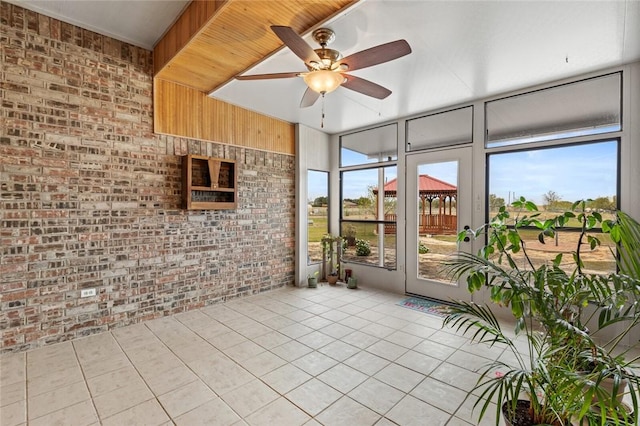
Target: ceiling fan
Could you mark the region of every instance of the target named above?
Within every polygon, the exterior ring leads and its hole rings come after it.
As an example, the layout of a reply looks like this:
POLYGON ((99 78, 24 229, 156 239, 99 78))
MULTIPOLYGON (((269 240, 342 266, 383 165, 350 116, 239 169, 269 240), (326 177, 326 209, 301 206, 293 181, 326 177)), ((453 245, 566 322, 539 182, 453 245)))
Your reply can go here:
POLYGON ((341 86, 354 91, 379 99, 384 99, 392 93, 389 89, 365 79, 345 73, 390 61, 411 53, 411 48, 405 40, 398 40, 373 47, 353 54, 343 58, 340 52, 326 47, 335 39, 335 34, 332 30, 325 28, 320 28, 313 31, 312 36, 320 45, 320 49, 314 49, 305 42, 291 27, 273 25, 271 29, 291 51, 304 61, 309 72, 291 72, 236 76, 237 80, 254 80, 302 77, 308 86, 300 103, 300 107, 308 107, 314 104, 319 97, 331 92, 341 86))

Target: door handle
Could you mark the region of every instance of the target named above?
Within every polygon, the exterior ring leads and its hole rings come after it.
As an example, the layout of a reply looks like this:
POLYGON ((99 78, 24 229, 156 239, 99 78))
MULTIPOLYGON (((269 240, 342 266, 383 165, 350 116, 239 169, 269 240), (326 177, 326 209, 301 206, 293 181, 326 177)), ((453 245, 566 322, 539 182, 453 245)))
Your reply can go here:
MULTIPOLYGON (((470 240, 469 236, 465 236, 463 240, 465 242, 469 242, 470 240)), ((464 230, 469 230, 470 228, 470 226, 466 225, 464 226, 464 230)))

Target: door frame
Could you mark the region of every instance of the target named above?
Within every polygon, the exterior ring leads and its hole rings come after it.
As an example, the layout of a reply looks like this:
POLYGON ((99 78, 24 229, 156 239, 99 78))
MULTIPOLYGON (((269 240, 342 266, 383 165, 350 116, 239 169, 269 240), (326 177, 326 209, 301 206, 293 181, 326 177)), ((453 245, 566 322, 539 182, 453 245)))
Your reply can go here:
MULTIPOLYGON (((419 165, 458 161, 458 193, 456 199, 456 209, 458 232, 466 226, 472 226, 473 212, 473 149, 470 145, 443 149, 417 152, 406 155, 405 172, 406 191, 405 206, 406 215, 405 260, 405 293, 441 300, 471 300, 471 294, 468 290, 465 283, 450 284, 418 277, 418 270, 418 218, 416 214, 417 208, 417 198, 412 195, 417 192, 417 178, 419 165), (458 209, 461 204, 465 210, 458 209)), ((458 250, 472 251, 472 242, 458 242, 458 250)))

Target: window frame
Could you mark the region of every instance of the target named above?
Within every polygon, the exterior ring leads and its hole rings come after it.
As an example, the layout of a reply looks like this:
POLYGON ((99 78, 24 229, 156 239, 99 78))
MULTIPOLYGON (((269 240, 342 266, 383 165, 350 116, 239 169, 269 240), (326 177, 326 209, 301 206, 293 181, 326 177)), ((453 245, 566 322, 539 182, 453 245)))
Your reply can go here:
MULTIPOLYGON (((485 223, 489 223, 491 219, 490 202, 490 184, 491 180, 490 159, 491 155, 496 155, 520 152, 589 145, 608 142, 616 142, 616 162, 615 209, 619 211, 621 203, 621 183, 622 177, 621 173, 622 161, 622 138, 620 135, 603 138, 593 139, 594 135, 579 138, 581 140, 568 141, 565 139, 551 140, 544 143, 536 144, 526 144, 503 146, 485 150, 485 164, 486 176, 484 184, 485 196, 485 223)), ((565 227, 561 232, 578 233, 582 230, 577 227, 565 227)), ((589 232, 598 233, 602 233, 601 227, 593 228, 589 232)), ((529 226, 525 227, 524 226, 519 229, 528 230, 536 230, 537 228, 529 226)), ((484 244, 488 243, 488 235, 484 236, 484 244)), ((513 225, 509 225, 509 229, 513 229, 513 225)), ((571 202, 578 201, 573 199, 571 202)))
MULTIPOLYGON (((393 249, 396 254, 393 266, 386 266, 378 264, 374 264, 367 262, 361 262, 350 259, 347 262, 365 266, 390 270, 397 270, 398 266, 397 254, 398 248, 398 242, 397 221, 391 221, 376 219, 346 219, 344 215, 344 173, 367 170, 376 170, 395 167, 396 171, 396 178, 399 178, 398 171, 398 161, 396 160, 385 161, 376 163, 368 163, 355 166, 341 167, 339 171, 339 223, 340 235, 344 237, 344 229, 345 225, 350 223, 373 224, 377 226, 395 225, 396 231, 394 235, 395 243, 393 249)), ((382 257, 384 260, 384 251, 388 247, 383 244, 381 252, 379 250, 379 257, 382 252, 382 257)), ((396 219, 398 214, 398 206, 396 206, 396 219)))

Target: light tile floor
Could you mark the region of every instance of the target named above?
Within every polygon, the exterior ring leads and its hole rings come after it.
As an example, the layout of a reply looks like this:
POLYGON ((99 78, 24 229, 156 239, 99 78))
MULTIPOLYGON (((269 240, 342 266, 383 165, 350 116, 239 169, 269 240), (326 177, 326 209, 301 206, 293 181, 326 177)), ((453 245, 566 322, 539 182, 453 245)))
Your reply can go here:
MULTIPOLYGON (((478 376, 473 370, 502 355, 501 350, 471 344, 450 329, 443 329, 441 318, 397 306, 404 296, 367 289, 349 290, 342 286, 323 285, 316 289, 286 288, 128 327, 23 353, 0 356, 0 425, 7 426, 23 424, 38 425, 302 425, 477 425, 477 412, 472 415, 473 399, 465 400, 466 392, 474 386, 478 376)), ((495 425, 495 412, 489 411, 481 425, 495 425)))

